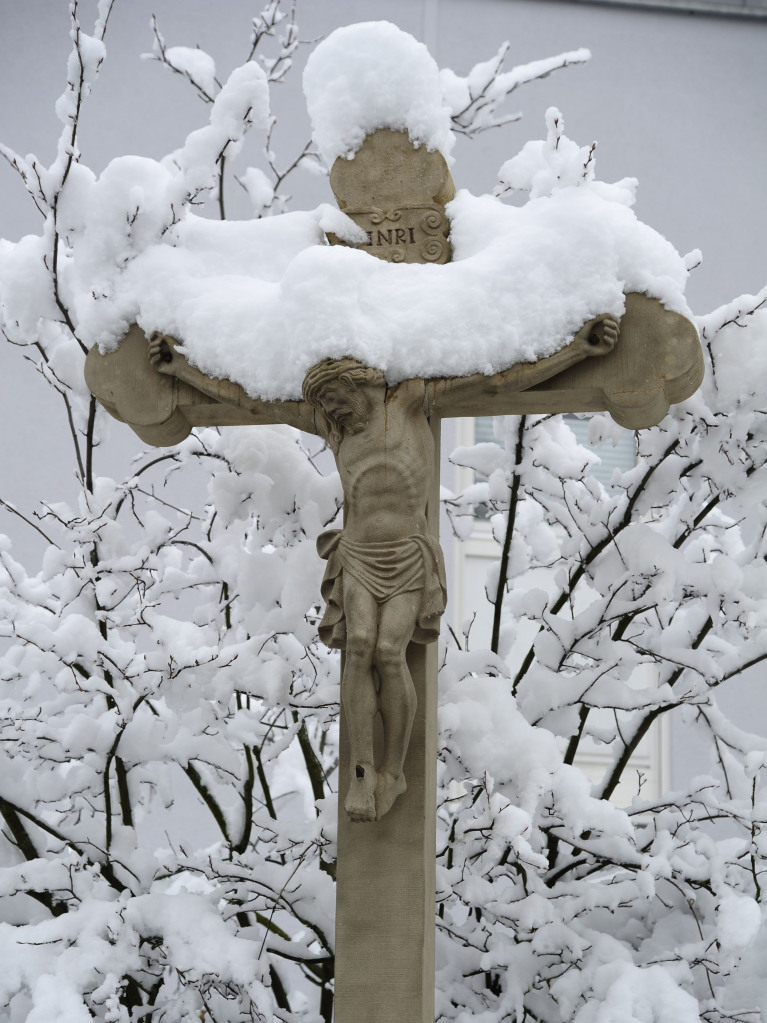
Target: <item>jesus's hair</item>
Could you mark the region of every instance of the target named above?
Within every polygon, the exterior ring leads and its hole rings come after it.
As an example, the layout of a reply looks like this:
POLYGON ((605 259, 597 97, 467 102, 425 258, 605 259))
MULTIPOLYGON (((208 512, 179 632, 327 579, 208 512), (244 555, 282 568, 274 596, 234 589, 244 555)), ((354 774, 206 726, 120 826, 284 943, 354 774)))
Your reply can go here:
POLYGON ((346 357, 339 359, 326 359, 312 367, 305 376, 303 383, 303 398, 315 407, 320 407, 320 396, 326 384, 336 380, 356 386, 378 383, 384 383, 384 376, 380 370, 371 368, 350 357, 346 357))
POLYGON ((341 424, 324 410, 321 403, 322 392, 328 384, 337 381, 347 385, 354 390, 367 384, 385 384, 385 377, 381 370, 371 368, 350 357, 346 357, 339 359, 326 359, 311 368, 306 375, 303 382, 303 398, 317 410, 317 418, 322 421, 325 428, 323 432, 334 453, 338 451, 343 435, 341 424))

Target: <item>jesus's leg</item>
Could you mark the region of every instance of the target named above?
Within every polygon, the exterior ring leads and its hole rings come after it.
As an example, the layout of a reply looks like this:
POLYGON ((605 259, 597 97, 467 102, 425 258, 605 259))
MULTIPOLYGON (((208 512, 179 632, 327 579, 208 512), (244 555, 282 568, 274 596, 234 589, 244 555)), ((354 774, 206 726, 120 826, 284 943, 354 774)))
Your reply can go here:
POLYGON ((376 688, 373 677, 373 654, 377 632, 379 608, 375 599, 359 582, 347 575, 344 579, 344 608, 347 630, 344 670, 341 682, 341 695, 349 737, 350 753, 350 783, 344 806, 349 816, 353 821, 374 821, 376 816, 375 803, 376 775, 374 761, 373 730, 375 716, 378 708, 376 688))
POLYGON ((420 590, 401 594, 389 600, 381 607, 374 661, 381 679, 379 705, 384 731, 384 758, 379 769, 375 800, 377 818, 381 818, 390 809, 397 797, 406 791, 404 764, 416 709, 416 692, 406 660, 406 651, 412 635, 421 598, 420 590))

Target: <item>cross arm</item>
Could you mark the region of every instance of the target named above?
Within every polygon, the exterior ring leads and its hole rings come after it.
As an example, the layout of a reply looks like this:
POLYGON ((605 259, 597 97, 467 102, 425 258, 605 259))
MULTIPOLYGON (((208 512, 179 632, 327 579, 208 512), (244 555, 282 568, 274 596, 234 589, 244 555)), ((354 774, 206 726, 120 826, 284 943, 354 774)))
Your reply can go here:
POLYGON ((619 322, 610 314, 602 314, 583 325, 569 344, 552 355, 531 363, 518 363, 493 375, 474 374, 461 378, 432 379, 427 382, 429 414, 436 413, 442 416, 477 416, 510 414, 516 411, 516 395, 546 381, 588 358, 604 356, 612 351, 619 336, 619 322))
MULTIPOLYGON (((156 331, 150 336, 147 354, 150 363, 161 374, 174 377, 217 402, 234 409, 240 410, 244 424, 262 425, 275 424, 286 424, 308 432, 317 433, 314 410, 307 402, 296 400, 273 400, 255 399, 248 394, 240 384, 227 380, 208 376, 190 364, 183 354, 183 346, 175 339, 156 331)), ((226 425, 233 425, 229 418, 226 425)))
POLYGON ((632 430, 649 428, 661 422, 672 403, 682 402, 693 394, 703 381, 704 365, 699 335, 694 324, 683 315, 665 308, 661 302, 642 293, 628 293, 614 345, 608 348, 603 340, 593 346, 589 341, 595 320, 580 329, 572 343, 556 354, 537 363, 515 366, 494 376, 429 381, 430 412, 443 416, 475 416, 513 414, 607 411, 619 425, 632 430))
POLYGON ((239 385, 230 381, 209 377, 189 364, 182 354, 178 342, 164 335, 154 334, 149 343, 140 328, 134 324, 114 353, 102 354, 94 346, 86 358, 85 377, 89 389, 112 416, 128 424, 145 443, 160 446, 176 444, 185 438, 194 426, 287 424, 310 433, 318 433, 314 409, 304 401, 267 401, 253 398, 239 385))

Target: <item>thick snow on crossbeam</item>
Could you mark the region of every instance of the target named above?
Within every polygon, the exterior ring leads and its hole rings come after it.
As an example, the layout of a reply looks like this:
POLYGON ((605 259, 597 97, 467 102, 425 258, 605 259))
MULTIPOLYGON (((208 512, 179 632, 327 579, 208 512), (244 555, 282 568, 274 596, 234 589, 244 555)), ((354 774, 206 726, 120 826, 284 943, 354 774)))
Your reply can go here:
MULTIPOLYGON (((631 209, 635 183, 630 179, 611 186, 594 180, 593 147, 580 148, 564 136, 559 111, 547 112, 547 139, 529 144, 501 169, 502 188, 529 191, 530 199, 521 207, 461 191, 448 208, 453 261, 445 265, 392 264, 372 257, 377 242, 360 249, 327 245, 326 231, 352 242, 368 241, 351 220, 332 206, 249 221, 221 222, 194 215, 190 202, 215 193, 217 154, 235 149, 247 127, 268 125, 267 84, 256 64, 235 71, 213 104, 210 125, 190 135, 184 147, 161 163, 132 155, 113 160, 99 176, 74 163, 59 200, 57 226, 63 240, 57 274, 61 293, 84 343, 112 351, 134 321, 148 333, 158 330, 182 339, 187 359, 209 375, 235 380, 255 397, 298 398, 304 373, 322 358, 349 355, 384 371, 391 383, 407 378, 492 373, 515 363, 540 359, 563 347, 587 320, 604 312, 621 316, 625 292, 642 291, 685 315, 686 263, 666 240, 636 218, 631 209)), ((407 132, 415 143, 448 154, 452 142, 438 68, 424 47, 395 27, 383 21, 339 30, 319 46, 309 62, 305 81, 318 144, 327 157, 351 158, 367 134, 386 124, 407 132)), ((9 319, 33 325, 50 299, 43 259, 50 242, 29 236, 17 245, 0 245, 0 275, 9 319)))

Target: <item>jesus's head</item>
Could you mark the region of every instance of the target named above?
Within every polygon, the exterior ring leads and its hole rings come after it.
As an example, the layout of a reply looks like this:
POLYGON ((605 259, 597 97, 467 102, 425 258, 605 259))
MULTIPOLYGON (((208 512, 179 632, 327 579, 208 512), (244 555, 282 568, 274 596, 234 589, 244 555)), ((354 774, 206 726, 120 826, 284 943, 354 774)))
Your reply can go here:
POLYGON ((333 451, 337 452, 344 435, 360 433, 367 423, 370 409, 370 399, 366 392, 369 387, 385 386, 385 378, 380 370, 369 368, 351 357, 336 360, 328 359, 316 365, 307 373, 303 383, 303 395, 305 400, 315 408, 325 421, 327 439, 333 451))

